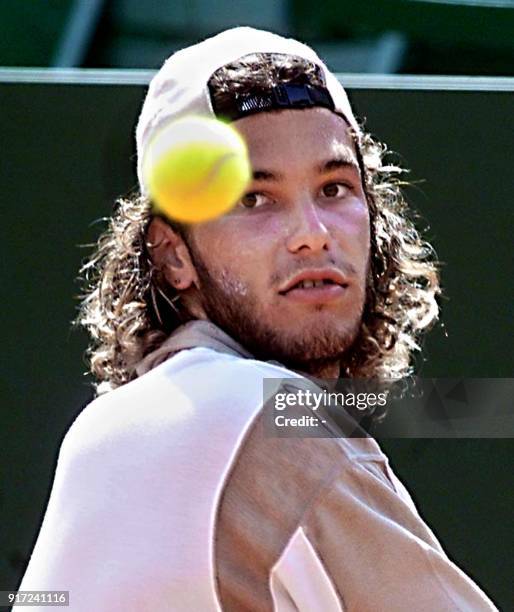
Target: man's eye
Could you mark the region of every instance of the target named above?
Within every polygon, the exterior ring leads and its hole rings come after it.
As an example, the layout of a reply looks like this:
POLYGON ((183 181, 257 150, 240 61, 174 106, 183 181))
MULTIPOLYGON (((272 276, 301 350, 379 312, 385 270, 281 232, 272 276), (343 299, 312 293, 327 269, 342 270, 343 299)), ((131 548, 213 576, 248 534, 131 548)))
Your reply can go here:
POLYGON ((349 192, 350 188, 347 184, 343 183, 329 183, 322 188, 322 192, 324 197, 331 198, 341 198, 346 196, 349 192))
POLYGON ((239 200, 238 204, 242 205, 245 208, 251 209, 260 207, 260 206, 268 201, 268 198, 264 194, 256 192, 246 194, 239 200))

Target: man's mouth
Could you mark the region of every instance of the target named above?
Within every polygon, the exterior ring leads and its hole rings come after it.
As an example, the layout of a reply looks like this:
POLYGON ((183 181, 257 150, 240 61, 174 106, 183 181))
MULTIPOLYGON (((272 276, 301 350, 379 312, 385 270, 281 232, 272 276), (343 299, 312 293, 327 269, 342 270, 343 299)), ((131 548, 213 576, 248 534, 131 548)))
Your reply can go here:
POLYGON ((322 280, 304 280, 299 282, 286 292, 296 289, 307 289, 321 287, 329 285, 336 285, 338 284, 329 279, 324 279, 322 280))
POLYGON ((345 293, 348 287, 347 283, 339 284, 329 279, 321 280, 303 280, 297 283, 287 290, 279 293, 284 297, 291 300, 302 303, 316 303, 333 301, 341 298, 345 293))
POLYGON ((298 273, 291 278, 283 285, 279 291, 280 295, 287 296, 312 294, 312 296, 319 295, 320 297, 327 296, 340 296, 348 286, 347 278, 336 268, 325 268, 317 269, 311 268, 298 273))

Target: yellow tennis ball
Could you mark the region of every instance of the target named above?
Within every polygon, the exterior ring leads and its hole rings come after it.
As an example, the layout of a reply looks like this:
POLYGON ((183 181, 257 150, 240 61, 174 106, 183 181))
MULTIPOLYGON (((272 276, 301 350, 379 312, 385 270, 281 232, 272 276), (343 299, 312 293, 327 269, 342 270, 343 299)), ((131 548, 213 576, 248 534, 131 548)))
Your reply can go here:
POLYGON ((229 211, 244 193, 251 179, 251 170, 246 143, 240 134, 232 126, 217 119, 194 116, 190 116, 173 121, 164 126, 150 141, 143 162, 144 179, 156 208, 167 216, 178 221, 191 223, 208 221, 229 211))

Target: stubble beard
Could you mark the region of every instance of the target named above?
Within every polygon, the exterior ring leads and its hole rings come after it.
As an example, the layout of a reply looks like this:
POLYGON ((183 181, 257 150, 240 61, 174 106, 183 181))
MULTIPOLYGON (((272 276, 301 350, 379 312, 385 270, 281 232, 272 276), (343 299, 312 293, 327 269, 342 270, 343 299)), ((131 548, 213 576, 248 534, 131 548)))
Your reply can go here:
MULTIPOLYGON (((194 248, 191 253, 202 288, 201 292, 202 306, 209 320, 219 327, 248 350, 257 359, 265 361, 272 360, 277 361, 290 369, 302 371, 317 376, 333 364, 340 363, 357 338, 361 323, 362 309, 355 314, 353 321, 346 321, 335 330, 320 321, 319 326, 303 331, 301 321, 292 322, 293 332, 288 334, 272 328, 264 316, 259 316, 259 304, 254 294, 247 288, 246 292, 236 290, 241 286, 240 282, 230 278, 226 272, 222 275, 212 274, 194 248)), ((315 309, 322 310, 325 306, 319 305, 315 309)))

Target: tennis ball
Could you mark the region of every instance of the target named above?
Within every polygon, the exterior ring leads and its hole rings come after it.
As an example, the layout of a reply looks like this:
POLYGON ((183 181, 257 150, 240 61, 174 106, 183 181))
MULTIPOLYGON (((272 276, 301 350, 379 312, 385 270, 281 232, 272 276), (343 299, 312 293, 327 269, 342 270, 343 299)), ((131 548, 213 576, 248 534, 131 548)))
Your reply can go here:
POLYGON ((232 126, 217 119, 195 116, 189 116, 170 122, 157 132, 149 143, 143 162, 143 175, 150 195, 158 211, 177 221, 191 223, 202 222, 213 219, 229 211, 244 193, 250 181, 251 169, 246 144, 243 138, 232 126))

